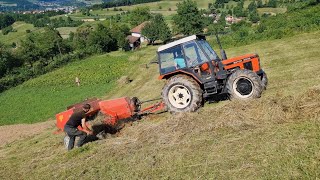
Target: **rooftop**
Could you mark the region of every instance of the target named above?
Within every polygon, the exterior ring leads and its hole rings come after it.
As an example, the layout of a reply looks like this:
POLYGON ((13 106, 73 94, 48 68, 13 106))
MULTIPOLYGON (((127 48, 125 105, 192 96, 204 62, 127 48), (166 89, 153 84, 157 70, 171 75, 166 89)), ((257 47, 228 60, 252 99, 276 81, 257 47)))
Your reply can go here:
POLYGON ((191 35, 193 36, 189 36, 175 41, 159 47, 158 50, 158 52, 162 51, 175 46, 189 41, 197 39, 198 36, 196 35, 191 35))
POLYGON ((146 21, 144 22, 130 30, 130 32, 135 33, 141 33, 143 28, 144 28, 147 23, 149 23, 149 21, 146 21))

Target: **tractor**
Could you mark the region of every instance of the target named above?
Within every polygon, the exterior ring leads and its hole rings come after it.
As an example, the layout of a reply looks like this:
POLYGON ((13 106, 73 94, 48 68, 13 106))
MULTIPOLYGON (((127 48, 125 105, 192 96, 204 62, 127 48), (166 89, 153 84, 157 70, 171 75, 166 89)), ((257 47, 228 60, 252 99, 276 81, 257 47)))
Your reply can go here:
POLYGON ((225 52, 222 48, 221 44, 217 35, 217 40, 220 47, 221 55, 221 60, 206 40, 206 37, 202 35, 193 35, 175 41, 159 47, 157 51, 160 76, 159 77, 160 80, 166 80, 166 83, 162 90, 162 95, 163 101, 169 112, 192 112, 197 110, 203 103, 207 99, 211 97, 227 94, 230 99, 241 99, 243 100, 261 97, 261 93, 267 86, 268 81, 266 73, 261 69, 259 56, 256 54, 248 54, 228 59, 225 52))

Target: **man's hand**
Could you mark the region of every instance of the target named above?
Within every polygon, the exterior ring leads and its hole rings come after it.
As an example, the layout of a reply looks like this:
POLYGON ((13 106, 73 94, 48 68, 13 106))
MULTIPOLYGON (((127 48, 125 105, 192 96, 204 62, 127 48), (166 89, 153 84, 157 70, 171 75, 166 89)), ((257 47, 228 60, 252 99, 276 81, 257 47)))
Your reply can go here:
POLYGON ((85 133, 86 131, 87 135, 93 135, 93 131, 88 128, 85 121, 85 118, 83 118, 82 121, 82 127, 85 133))
POLYGON ((87 131, 87 133, 86 131, 87 135, 93 135, 93 131, 87 131))

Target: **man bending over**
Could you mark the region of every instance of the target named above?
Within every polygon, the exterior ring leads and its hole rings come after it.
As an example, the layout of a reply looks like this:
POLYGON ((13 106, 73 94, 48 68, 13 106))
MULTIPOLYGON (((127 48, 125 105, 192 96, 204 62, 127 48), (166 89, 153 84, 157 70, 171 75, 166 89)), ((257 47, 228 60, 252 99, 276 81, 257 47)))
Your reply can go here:
POLYGON ((90 108, 91 108, 90 104, 84 104, 82 110, 78 112, 74 112, 71 116, 67 122, 64 127, 64 130, 69 137, 69 141, 65 142, 68 150, 69 150, 73 149, 76 136, 79 136, 80 138, 76 146, 79 147, 81 147, 85 142, 87 135, 92 135, 93 133, 86 125, 86 113, 89 112, 90 108), (81 131, 77 128, 80 124, 84 130, 81 131))

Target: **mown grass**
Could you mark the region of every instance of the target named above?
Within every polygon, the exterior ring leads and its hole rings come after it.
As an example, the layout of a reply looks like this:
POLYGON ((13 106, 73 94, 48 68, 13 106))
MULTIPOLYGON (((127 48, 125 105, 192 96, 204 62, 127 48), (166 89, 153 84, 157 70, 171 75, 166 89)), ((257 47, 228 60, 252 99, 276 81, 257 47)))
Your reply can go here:
POLYGON ((81 61, 75 62, 57 70, 34 79, 28 81, 17 87, 4 92, 0 94, 0 99, 1 103, 0 108, 0 125, 20 123, 31 123, 45 120, 54 116, 54 114, 65 109, 66 106, 88 98, 96 96, 99 97, 108 93, 113 87, 117 78, 121 77, 134 63, 140 63, 133 61, 128 61, 129 53, 116 52, 109 55, 101 55, 92 57, 81 61), (75 78, 78 76, 81 82, 81 86, 77 87, 75 83, 75 78))
MULTIPOLYGON (((269 86, 260 99, 249 101, 225 101, 206 105, 195 113, 178 114, 174 115, 167 113, 145 117, 141 120, 125 127, 118 136, 87 144, 83 147, 67 152, 63 149, 62 139, 63 135, 52 135, 53 128, 38 135, 11 143, 0 149, 1 162, 0 167, 0 178, 5 179, 15 178, 20 179, 131 179, 315 179, 320 178, 320 115, 320 69, 318 54, 320 39, 320 31, 304 34, 284 39, 261 42, 250 45, 227 49, 228 57, 253 52, 259 53, 262 65, 269 77, 269 86)), ((162 86, 155 78, 157 74, 157 68, 154 64, 147 69, 143 66, 134 63, 125 74, 133 79, 131 84, 117 84, 107 97, 131 96, 139 94, 140 98, 145 98, 158 96, 162 86)), ((139 51, 128 58, 130 62, 146 62, 153 58, 154 47, 139 51)))

